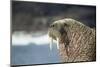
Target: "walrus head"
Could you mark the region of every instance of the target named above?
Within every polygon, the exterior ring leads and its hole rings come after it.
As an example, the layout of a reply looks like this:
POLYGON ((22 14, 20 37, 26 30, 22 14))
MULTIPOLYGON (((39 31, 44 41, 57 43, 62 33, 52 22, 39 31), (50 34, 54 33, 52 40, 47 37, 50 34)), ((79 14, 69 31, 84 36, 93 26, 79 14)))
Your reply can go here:
POLYGON ((57 47, 59 50, 59 43, 61 39, 62 37, 63 39, 63 36, 67 35, 69 27, 69 20, 71 19, 68 19, 65 21, 60 20, 56 21, 50 25, 48 32, 48 33, 50 40, 50 49, 52 49, 52 44, 53 40, 56 40, 57 42, 57 47), (68 23, 66 23, 67 20, 68 23))

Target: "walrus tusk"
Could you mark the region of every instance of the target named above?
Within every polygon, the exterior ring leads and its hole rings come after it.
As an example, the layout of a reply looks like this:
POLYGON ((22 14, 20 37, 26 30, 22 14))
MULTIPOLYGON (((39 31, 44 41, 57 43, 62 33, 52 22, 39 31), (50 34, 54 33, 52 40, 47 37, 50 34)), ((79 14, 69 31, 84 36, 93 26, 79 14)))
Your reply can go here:
POLYGON ((59 38, 57 38, 57 49, 59 49, 59 38))
MULTIPOLYGON (((49 37, 50 43, 50 50, 52 50, 53 40, 53 38, 51 37, 49 37)), ((59 39, 58 37, 56 43, 57 41, 56 45, 57 43, 57 49, 59 49, 59 39)))
POLYGON ((52 50, 53 40, 50 36, 50 50, 52 50))

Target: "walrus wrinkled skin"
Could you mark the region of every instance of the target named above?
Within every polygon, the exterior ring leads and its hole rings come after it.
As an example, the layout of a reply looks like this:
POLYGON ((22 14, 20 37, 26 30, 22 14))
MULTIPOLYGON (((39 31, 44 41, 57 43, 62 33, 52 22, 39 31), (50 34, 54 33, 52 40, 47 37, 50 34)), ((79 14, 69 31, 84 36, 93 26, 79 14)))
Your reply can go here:
POLYGON ((62 62, 73 62, 88 61, 95 61, 96 59, 96 32, 94 28, 91 28, 73 19, 67 18, 68 19, 64 19, 56 21, 50 25, 48 32, 49 37, 54 38, 52 39, 57 40, 58 37, 59 40, 59 54, 61 57, 62 62))

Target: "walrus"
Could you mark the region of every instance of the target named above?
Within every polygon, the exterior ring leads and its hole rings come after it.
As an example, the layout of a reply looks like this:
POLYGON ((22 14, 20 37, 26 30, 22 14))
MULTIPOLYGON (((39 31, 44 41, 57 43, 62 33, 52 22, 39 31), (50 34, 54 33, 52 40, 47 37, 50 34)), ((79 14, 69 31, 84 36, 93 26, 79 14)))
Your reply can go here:
POLYGON ((70 18, 66 18, 64 19, 58 20, 53 22, 50 26, 48 30, 48 34, 51 39, 50 49, 52 49, 52 41, 55 40, 57 41, 57 47, 59 51, 59 54, 61 58, 62 63, 63 62, 74 62, 89 61, 95 61, 96 59, 96 33, 95 28, 91 28, 76 20, 70 18))

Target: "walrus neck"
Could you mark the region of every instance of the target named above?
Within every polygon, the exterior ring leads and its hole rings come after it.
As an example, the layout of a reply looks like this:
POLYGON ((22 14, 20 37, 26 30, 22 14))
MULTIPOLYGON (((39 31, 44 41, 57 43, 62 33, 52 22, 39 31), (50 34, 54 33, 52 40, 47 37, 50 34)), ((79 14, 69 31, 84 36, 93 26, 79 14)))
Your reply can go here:
MULTIPOLYGON (((78 26, 78 28, 77 26, 75 31, 75 28, 76 27, 71 28, 67 28, 66 33, 65 33, 60 37, 59 44, 60 49, 59 50, 60 54, 62 58, 62 60, 65 60, 65 59, 70 62, 71 61, 73 61, 73 59, 69 61, 69 59, 74 55, 71 55, 75 53, 73 53, 74 51, 74 49, 70 50, 72 48, 69 48, 73 46, 74 48, 75 44, 74 46, 75 42, 74 44, 74 38, 76 38, 76 43, 78 39, 79 42, 80 38, 81 35, 81 37, 88 33, 92 33, 90 32, 92 31, 88 32, 89 28, 84 26, 78 26), (73 52, 68 52, 71 51, 73 52), (69 29, 69 30, 68 31, 68 29, 69 29), (85 29, 85 30, 84 31, 84 29, 85 29)), ((81 45, 76 45, 79 46, 81 45)), ((62 61, 64 62, 66 61, 62 61)))

